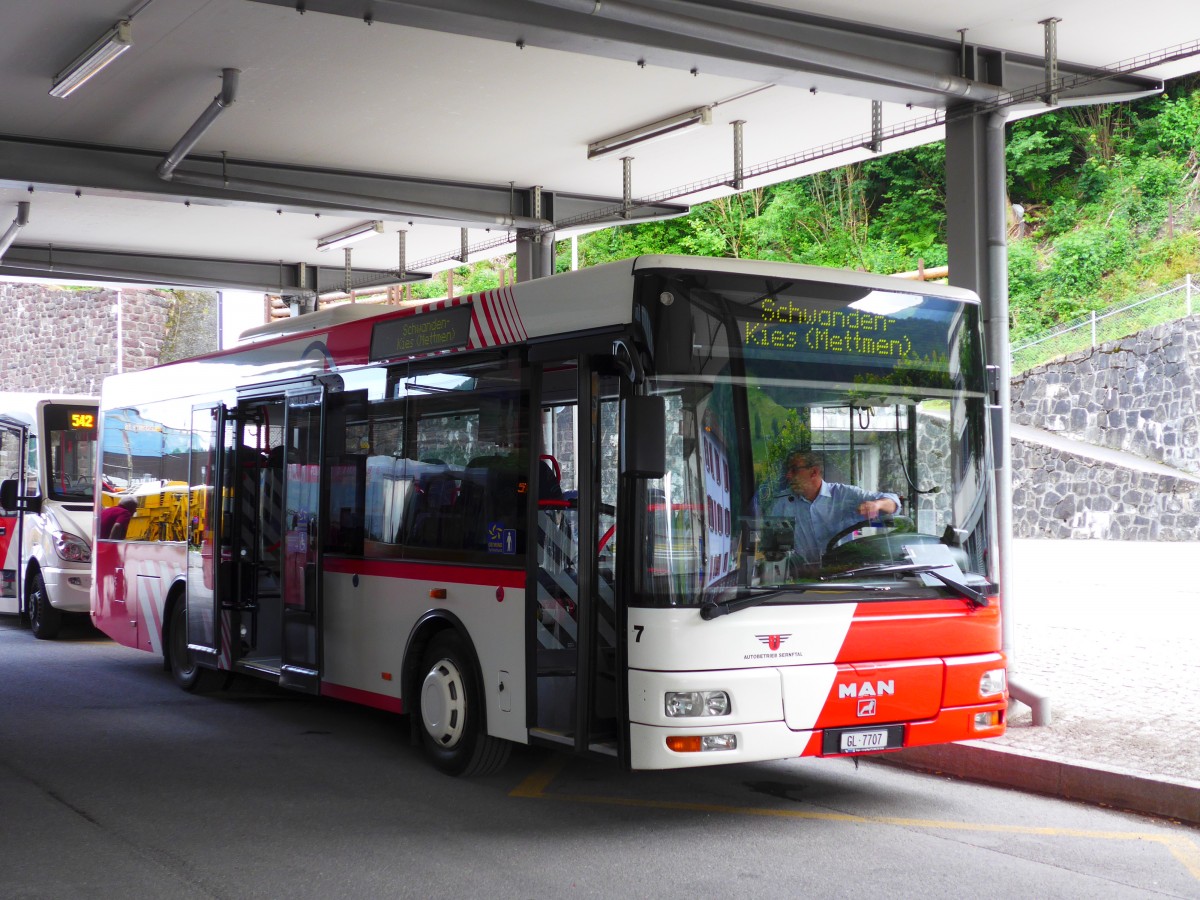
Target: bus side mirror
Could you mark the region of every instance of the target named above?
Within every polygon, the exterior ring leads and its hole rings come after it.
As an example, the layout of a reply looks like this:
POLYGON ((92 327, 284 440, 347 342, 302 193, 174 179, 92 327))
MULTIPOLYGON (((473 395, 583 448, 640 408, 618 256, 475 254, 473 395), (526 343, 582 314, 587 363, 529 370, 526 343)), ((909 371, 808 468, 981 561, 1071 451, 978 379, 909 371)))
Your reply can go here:
POLYGON ((662 478, 666 474, 665 399, 660 396, 631 396, 621 400, 620 439, 620 474, 643 478, 662 478))
POLYGON ((37 513, 41 506, 41 497, 21 497, 18 493, 19 480, 13 479, 7 479, 0 483, 0 508, 15 512, 24 512, 37 513))
POLYGON ((993 469, 997 471, 1002 470, 1004 457, 1004 444, 1005 428, 1004 415, 1005 411, 1003 407, 996 405, 991 405, 988 409, 993 456, 993 469))

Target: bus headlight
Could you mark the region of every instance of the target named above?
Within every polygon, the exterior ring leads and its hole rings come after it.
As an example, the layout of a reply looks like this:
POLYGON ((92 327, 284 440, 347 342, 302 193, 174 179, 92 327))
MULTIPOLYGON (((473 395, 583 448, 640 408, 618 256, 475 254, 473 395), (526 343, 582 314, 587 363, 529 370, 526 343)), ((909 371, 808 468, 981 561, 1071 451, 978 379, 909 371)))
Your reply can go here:
POLYGON ((1003 694, 1006 689, 1006 670, 1004 668, 985 671, 981 675, 979 689, 980 697, 986 697, 1003 694))
POLYGON ((730 714, 730 699, 728 693, 722 690, 709 691, 669 692, 665 693, 665 712, 668 717, 724 716, 730 714))
POLYGON ((64 532, 58 532, 54 537, 54 545, 57 555, 62 559, 69 562, 86 563, 90 562, 91 552, 89 544, 77 536, 64 532))

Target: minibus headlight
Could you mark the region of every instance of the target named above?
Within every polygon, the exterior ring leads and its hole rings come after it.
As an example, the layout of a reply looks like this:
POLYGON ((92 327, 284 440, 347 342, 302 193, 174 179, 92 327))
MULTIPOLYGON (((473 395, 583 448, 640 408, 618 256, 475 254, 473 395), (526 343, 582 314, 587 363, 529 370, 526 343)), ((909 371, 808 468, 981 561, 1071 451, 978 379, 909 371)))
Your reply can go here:
POLYGON ((59 532, 54 537, 54 545, 57 555, 66 562, 87 563, 91 560, 90 545, 80 537, 64 532, 59 532))
POLYGON ((1006 689, 1006 670, 1004 668, 985 671, 981 675, 979 689, 980 697, 986 697, 1003 694, 1006 689))
POLYGON ((665 712, 668 717, 724 716, 730 714, 730 699, 728 693, 722 690, 709 691, 669 692, 665 693, 665 712))

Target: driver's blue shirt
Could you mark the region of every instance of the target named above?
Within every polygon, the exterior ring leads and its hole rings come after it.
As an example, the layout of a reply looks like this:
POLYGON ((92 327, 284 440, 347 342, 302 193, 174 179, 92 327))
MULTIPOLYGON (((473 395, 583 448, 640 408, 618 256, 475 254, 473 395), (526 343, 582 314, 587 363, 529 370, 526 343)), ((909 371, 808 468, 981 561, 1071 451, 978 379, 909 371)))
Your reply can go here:
POLYGON ((776 495, 770 506, 768 516, 792 518, 794 522, 794 542, 793 555, 806 563, 819 563, 830 539, 840 531, 862 520, 857 508, 866 500, 892 499, 899 513, 901 506, 898 495, 886 492, 868 491, 853 485, 823 482, 819 492, 812 502, 789 491, 776 495))

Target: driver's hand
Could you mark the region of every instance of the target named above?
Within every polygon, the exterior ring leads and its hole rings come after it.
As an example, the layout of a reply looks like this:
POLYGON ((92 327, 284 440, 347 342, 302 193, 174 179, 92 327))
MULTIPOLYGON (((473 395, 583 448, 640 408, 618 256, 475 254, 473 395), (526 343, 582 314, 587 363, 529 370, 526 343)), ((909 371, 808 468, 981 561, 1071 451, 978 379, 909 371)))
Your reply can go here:
POLYGON ((884 511, 884 502, 881 500, 868 500, 859 505, 858 511, 861 517, 866 520, 877 518, 884 511))

